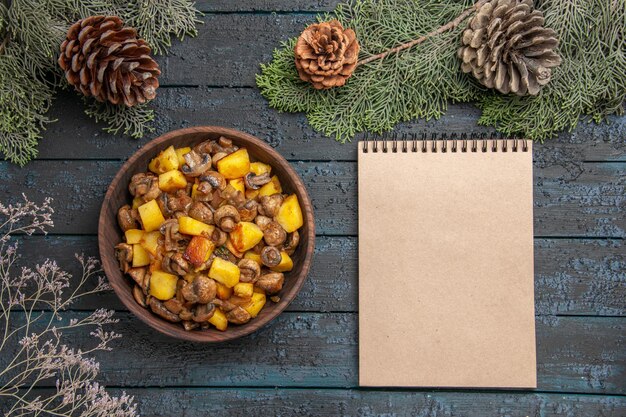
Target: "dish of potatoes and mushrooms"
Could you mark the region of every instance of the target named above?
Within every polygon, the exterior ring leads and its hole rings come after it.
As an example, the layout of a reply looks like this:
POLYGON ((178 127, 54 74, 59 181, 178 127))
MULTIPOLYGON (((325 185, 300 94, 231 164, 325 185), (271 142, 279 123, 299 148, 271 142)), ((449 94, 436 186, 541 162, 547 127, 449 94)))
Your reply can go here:
POLYGON ((133 175, 128 188, 133 197, 132 205, 123 205, 118 212, 118 223, 124 233, 124 241, 115 247, 121 270, 135 281, 133 295, 136 302, 169 322, 180 322, 186 330, 214 327, 225 332, 229 323, 244 324, 257 316, 266 303, 266 297, 277 303, 284 281, 284 273, 293 269, 292 256, 299 242, 298 230, 304 223, 297 195, 283 195, 279 178, 272 174, 270 165, 260 162, 251 162, 247 150, 236 146, 228 138, 202 142, 194 147, 175 148, 171 146, 164 150, 148 164, 149 171, 133 175))

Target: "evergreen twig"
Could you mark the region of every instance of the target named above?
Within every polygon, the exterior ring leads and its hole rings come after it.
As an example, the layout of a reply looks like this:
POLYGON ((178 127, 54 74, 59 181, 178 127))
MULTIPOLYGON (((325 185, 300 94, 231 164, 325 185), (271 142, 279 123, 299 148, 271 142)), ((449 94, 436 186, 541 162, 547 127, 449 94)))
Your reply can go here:
MULTIPOLYGON (((171 45, 171 37, 196 36, 197 11, 192 0, 144 0, 140 1, 110 0, 0 0, 0 152, 6 160, 22 165, 37 156, 37 143, 46 125, 52 122, 46 115, 58 88, 67 85, 57 64, 60 44, 70 25, 79 19, 92 15, 100 14, 119 15, 127 24, 135 27, 156 53, 165 53, 171 45)), ((121 132, 138 138, 152 129, 149 124, 154 118, 153 111, 144 106, 133 108, 104 105, 90 101, 85 110, 88 115, 106 123, 105 130, 112 133, 121 132)))
POLYGON ((407 42, 383 52, 358 61, 356 66, 367 64, 378 59, 383 59, 392 54, 397 53, 406 49, 409 49, 423 42, 429 38, 455 28, 469 16, 485 4, 489 0, 478 0, 473 6, 468 8, 453 20, 441 26, 435 30, 414 40, 407 42))

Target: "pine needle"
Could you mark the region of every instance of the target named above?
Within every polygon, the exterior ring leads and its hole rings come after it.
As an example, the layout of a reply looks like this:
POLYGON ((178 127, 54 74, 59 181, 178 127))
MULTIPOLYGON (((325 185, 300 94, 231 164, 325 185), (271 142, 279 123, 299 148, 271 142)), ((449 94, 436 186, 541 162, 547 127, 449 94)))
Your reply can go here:
MULTIPOLYGON (((626 93, 625 35, 626 19, 626 0, 542 0, 535 5, 545 13, 546 26, 554 28, 560 36, 563 64, 555 70, 552 80, 536 98, 497 94, 478 85, 471 76, 462 73, 456 53, 465 22, 455 29, 436 35, 411 48, 359 67, 344 87, 319 92, 300 80, 295 69, 293 49, 295 38, 285 43, 274 52, 272 62, 261 66, 261 73, 257 75, 257 85, 272 107, 285 112, 304 112, 313 128, 343 143, 363 131, 380 133, 391 130, 399 122, 418 118, 435 119, 446 113, 448 103, 474 101, 482 109, 481 124, 495 126, 504 134, 518 134, 537 140, 548 139, 563 129, 573 129, 581 118, 588 116, 599 122, 611 114, 621 114, 626 93)), ((435 0, 353 0, 337 6, 334 15, 343 25, 354 29, 361 46, 360 61, 420 37, 452 21, 471 5, 473 1, 435 0)), ((331 16, 323 15, 318 20, 328 20, 331 16)))
MULTIPOLYGON (((191 0, 146 0, 138 1, 116 0, 10 0, 0 0, 0 152, 6 160, 22 165, 37 156, 37 143, 46 125, 52 122, 46 115, 58 88, 68 87, 57 63, 59 47, 70 25, 79 19, 92 15, 103 14, 120 15, 127 25, 133 25, 156 53, 166 53, 171 45, 171 37, 195 36, 198 12, 191 0)), ((86 98, 86 114, 106 124, 104 130, 110 133, 122 132, 133 137, 141 137, 145 132, 154 131, 150 124, 154 118, 153 111, 145 106, 131 107, 106 105, 86 98)))

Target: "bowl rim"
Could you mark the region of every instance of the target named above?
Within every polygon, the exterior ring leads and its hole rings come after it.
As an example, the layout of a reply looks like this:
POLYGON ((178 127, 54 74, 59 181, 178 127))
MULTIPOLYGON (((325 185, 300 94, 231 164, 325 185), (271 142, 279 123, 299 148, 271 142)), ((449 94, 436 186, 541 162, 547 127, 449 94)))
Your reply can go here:
MULTIPOLYGON (((155 315, 149 310, 137 304, 128 288, 128 284, 120 281, 112 272, 106 262, 101 262, 104 273, 117 296, 131 313, 153 329, 170 337, 193 342, 206 343, 219 343, 239 338, 250 334, 263 327, 280 315, 295 298, 300 291, 310 271, 315 247, 315 225, 311 200, 308 191, 300 177, 291 165, 283 156, 261 139, 239 130, 217 126, 194 126, 167 132, 148 142, 136 151, 120 168, 111 181, 103 198, 98 221, 98 247, 101 260, 110 257, 110 243, 104 235, 107 212, 106 207, 114 192, 121 185, 120 180, 135 164, 140 157, 151 151, 158 151, 163 143, 179 136, 190 134, 210 134, 232 138, 235 142, 239 140, 252 142, 268 154, 271 159, 280 160, 282 165, 295 184, 294 191, 302 200, 302 211, 306 212, 305 221, 309 231, 307 238, 307 250, 301 260, 302 266, 300 273, 290 279, 296 279, 295 283, 286 293, 282 294, 280 300, 266 316, 258 317, 243 325, 231 327, 225 332, 187 331, 178 323, 171 323, 155 315)), ((127 278, 122 274, 122 279, 127 278)))

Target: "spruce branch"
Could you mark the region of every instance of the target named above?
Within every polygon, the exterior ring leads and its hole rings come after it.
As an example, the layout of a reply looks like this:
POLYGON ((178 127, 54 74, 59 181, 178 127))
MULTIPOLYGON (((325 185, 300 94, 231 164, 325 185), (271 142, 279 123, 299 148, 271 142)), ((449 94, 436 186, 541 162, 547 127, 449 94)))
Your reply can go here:
POLYGON ((422 43, 429 38, 455 28, 462 22, 486 3, 489 0, 478 0, 473 6, 466 9, 458 16, 453 20, 426 34, 416 39, 402 44, 383 52, 358 61, 356 66, 364 65, 379 59, 383 59, 388 56, 413 47, 422 43))

